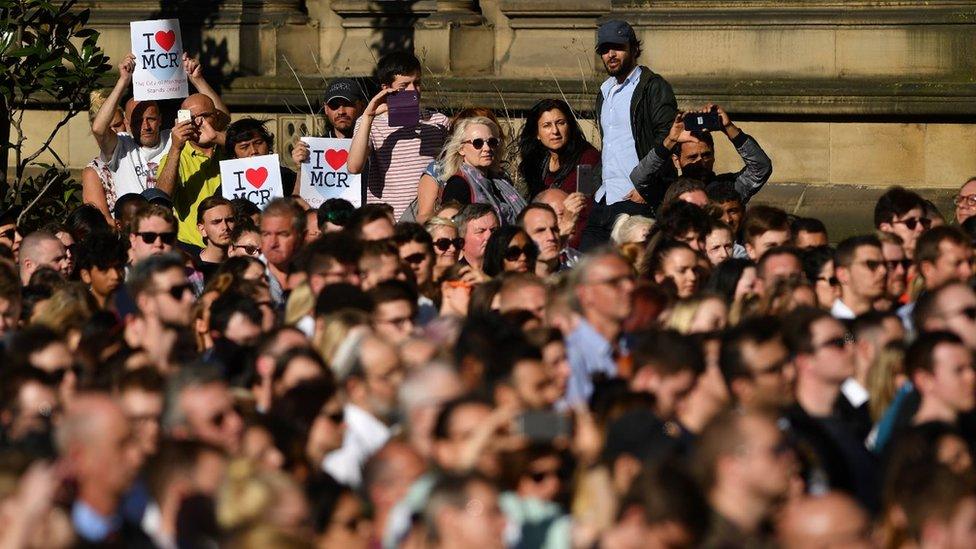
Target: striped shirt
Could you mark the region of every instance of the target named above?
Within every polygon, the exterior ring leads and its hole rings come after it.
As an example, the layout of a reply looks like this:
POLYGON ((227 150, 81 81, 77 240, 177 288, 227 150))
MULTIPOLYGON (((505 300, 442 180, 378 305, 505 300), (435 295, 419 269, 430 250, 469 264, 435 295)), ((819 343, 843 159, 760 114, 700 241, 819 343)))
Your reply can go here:
MULTIPOLYGON (((387 113, 377 115, 372 122, 369 139, 371 150, 369 158, 369 169, 366 195, 367 203, 386 203, 393 207, 395 219, 399 219, 406 208, 417 195, 419 181, 426 168, 438 155, 447 137, 448 118, 443 114, 423 109, 419 125, 412 128, 389 126, 387 113)), ((361 119, 357 123, 355 131, 359 131, 361 119)))

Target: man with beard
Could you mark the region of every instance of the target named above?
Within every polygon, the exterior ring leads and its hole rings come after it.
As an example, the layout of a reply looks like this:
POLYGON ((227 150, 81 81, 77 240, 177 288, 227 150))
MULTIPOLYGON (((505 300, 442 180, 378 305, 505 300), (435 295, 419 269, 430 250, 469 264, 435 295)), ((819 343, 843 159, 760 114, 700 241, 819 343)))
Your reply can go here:
POLYGON ((629 24, 623 21, 613 20, 602 23, 597 34, 597 52, 601 57, 609 77, 602 85, 596 100, 595 112, 599 115, 603 146, 602 159, 602 185, 594 196, 595 203, 581 238, 580 248, 582 252, 605 243, 609 238, 613 223, 620 213, 652 216, 654 207, 661 202, 666 188, 647 187, 648 192, 639 193, 630 176, 640 159, 646 156, 663 141, 677 111, 676 99, 669 83, 645 66, 636 64, 642 52, 642 44, 629 24))
MULTIPOLYGON (((139 193, 157 185, 157 170, 161 159, 170 147, 170 130, 163 130, 159 106, 155 101, 138 101, 131 99, 124 104, 125 123, 128 133, 116 133, 111 130, 111 122, 122 97, 128 91, 135 65, 135 56, 130 52, 119 65, 119 77, 114 88, 97 113, 92 123, 92 132, 99 146, 102 159, 107 163, 112 174, 115 196, 120 197, 129 193, 139 193)), ((190 82, 203 95, 210 98, 219 110, 229 115, 227 108, 213 89, 203 77, 200 63, 184 54, 182 63, 190 82)))
POLYGON ((691 132, 686 129, 685 119, 692 116, 693 112, 683 113, 676 116, 666 137, 645 156, 630 174, 633 184, 644 195, 665 191, 676 179, 675 169, 684 178, 700 179, 707 186, 717 183, 732 183, 741 197, 743 205, 765 185, 772 173, 772 162, 755 139, 743 132, 732 123, 727 113, 720 106, 709 104, 701 112, 717 111, 722 126, 722 133, 730 140, 742 159, 744 166, 739 172, 716 175, 713 170, 715 161, 713 136, 710 132, 691 132))
POLYGON ((357 490, 362 482, 362 469, 368 459, 385 444, 393 432, 390 426, 397 404, 397 393, 403 378, 403 368, 395 348, 385 341, 372 336, 363 339, 359 348, 359 360, 342 381, 346 389, 348 401, 344 408, 344 419, 347 427, 342 447, 328 454, 323 463, 324 470, 337 480, 357 490))
POLYGON ((205 282, 209 282, 211 277, 228 257, 228 248, 231 242, 231 234, 235 225, 233 209, 229 200, 220 196, 212 196, 203 200, 198 209, 198 229, 204 237, 205 247, 198 256, 196 263, 197 268, 204 276, 205 282))

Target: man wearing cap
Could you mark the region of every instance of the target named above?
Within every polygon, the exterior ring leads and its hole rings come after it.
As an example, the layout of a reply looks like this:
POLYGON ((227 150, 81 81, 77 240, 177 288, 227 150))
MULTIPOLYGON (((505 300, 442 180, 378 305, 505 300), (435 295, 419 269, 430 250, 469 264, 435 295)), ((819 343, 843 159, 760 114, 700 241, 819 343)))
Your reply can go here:
POLYGON ((623 21, 611 20, 600 25, 597 37, 597 53, 601 56, 609 77, 601 86, 596 102, 602 137, 602 174, 603 184, 594 197, 596 202, 581 238, 581 249, 585 251, 608 241, 615 218, 620 214, 651 215, 653 211, 631 182, 630 173, 644 156, 664 140, 677 113, 676 99, 669 82, 645 66, 638 65, 642 44, 629 24, 623 21))
MULTIPOLYGON (((327 124, 325 137, 331 138, 352 139, 356 122, 362 113, 366 102, 363 88, 357 81, 351 78, 336 78, 330 84, 324 96, 323 112, 325 116, 327 124)), ((296 165, 309 161, 310 156, 308 145, 297 137, 292 152, 292 158, 296 165)), ((361 181, 368 181, 368 166, 361 171, 361 181)))

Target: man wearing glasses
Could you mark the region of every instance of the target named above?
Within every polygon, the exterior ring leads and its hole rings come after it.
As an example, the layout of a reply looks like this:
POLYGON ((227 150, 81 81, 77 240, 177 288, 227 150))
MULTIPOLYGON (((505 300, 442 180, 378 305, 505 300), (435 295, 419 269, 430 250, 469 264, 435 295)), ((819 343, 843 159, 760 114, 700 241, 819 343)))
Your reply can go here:
MULTIPOLYGON (((924 288, 922 295, 936 290, 954 282, 968 282, 973 274, 973 251, 969 238, 959 228, 951 226, 941 226, 929 230, 920 237, 916 246, 915 263, 918 274, 923 278, 924 288)), ((898 313, 909 332, 916 328, 913 321, 914 310, 921 297, 899 308, 898 313)))
POLYGON ((840 295, 834 302, 831 308, 831 315, 841 320, 851 320, 860 315, 875 309, 878 302, 885 297, 887 286, 887 264, 884 258, 880 241, 873 235, 863 235, 847 238, 839 244, 835 256, 835 267, 836 277, 840 287, 840 295))
POLYGON ((874 216, 875 227, 881 231, 895 234, 903 240, 905 256, 909 259, 914 259, 916 241, 923 232, 931 227, 931 220, 925 216, 926 207, 923 199, 916 193, 900 187, 891 187, 878 200, 875 207, 874 216))
POLYGON ((140 210, 133 219, 129 236, 131 261, 134 264, 151 256, 172 252, 177 236, 177 222, 172 210, 160 205, 150 205, 140 210))
POLYGON ((134 265, 127 280, 126 287, 137 309, 136 315, 125 325, 125 339, 132 347, 140 347, 161 371, 169 371, 171 356, 179 331, 189 326, 192 319, 192 309, 194 304, 193 285, 188 279, 182 257, 174 253, 165 253, 150 256, 134 265))
POLYGON ((976 177, 972 177, 962 186, 954 200, 956 206, 955 215, 957 223, 960 225, 970 217, 976 216, 976 177))
POLYGON ((577 326, 566 338, 567 352, 572 371, 567 387, 567 403, 571 405, 588 401, 594 390, 594 376, 613 378, 624 372, 618 371, 618 364, 626 364, 630 352, 623 333, 623 322, 629 317, 632 310, 632 298, 635 287, 635 278, 630 264, 615 250, 607 248, 595 251, 582 259, 576 268, 575 293, 582 315, 577 326))
POLYGON ((791 313, 783 322, 783 335, 796 369, 795 405, 786 414, 793 432, 813 450, 825 472, 830 488, 849 491, 868 509, 877 510, 880 504, 878 497, 880 482, 878 465, 857 435, 855 421, 837 408, 843 382, 854 375, 853 340, 841 322, 820 309, 800 308, 791 313))
POLYGON ((190 110, 191 120, 177 123, 172 132, 172 142, 168 152, 159 162, 157 188, 171 196, 178 221, 179 241, 201 248, 205 246, 197 226, 197 211, 201 202, 219 190, 221 182, 219 162, 226 157, 220 146, 225 136, 220 133, 226 126, 226 115, 222 109, 218 110, 213 99, 206 95, 199 93, 188 96, 181 104, 181 109, 190 110))

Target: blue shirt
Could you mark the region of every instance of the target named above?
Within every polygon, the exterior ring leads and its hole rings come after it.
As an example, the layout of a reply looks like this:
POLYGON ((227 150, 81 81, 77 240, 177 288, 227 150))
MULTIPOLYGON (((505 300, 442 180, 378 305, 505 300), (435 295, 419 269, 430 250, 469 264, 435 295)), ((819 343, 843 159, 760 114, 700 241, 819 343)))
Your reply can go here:
POLYGON ((615 77, 608 78, 601 86, 601 93, 604 98, 600 114, 600 119, 602 130, 602 176, 603 184, 594 197, 597 203, 605 197, 608 205, 622 201, 626 195, 635 189, 629 175, 639 162, 631 121, 631 102, 641 74, 641 69, 638 65, 622 83, 618 84, 615 77))
POLYGON ((84 540, 91 543, 98 543, 104 541, 111 535, 121 529, 123 521, 121 516, 117 514, 109 517, 104 517, 81 500, 76 500, 71 509, 71 519, 75 532, 84 540))
POLYGON ((613 354, 613 346, 585 320, 580 320, 579 325, 566 337, 566 346, 567 356, 571 366, 571 373, 567 383, 566 398, 567 404, 574 405, 587 402, 594 390, 592 379, 592 375, 600 373, 612 378, 617 376, 617 366, 613 354))

